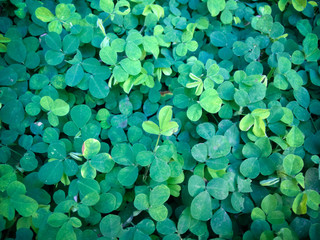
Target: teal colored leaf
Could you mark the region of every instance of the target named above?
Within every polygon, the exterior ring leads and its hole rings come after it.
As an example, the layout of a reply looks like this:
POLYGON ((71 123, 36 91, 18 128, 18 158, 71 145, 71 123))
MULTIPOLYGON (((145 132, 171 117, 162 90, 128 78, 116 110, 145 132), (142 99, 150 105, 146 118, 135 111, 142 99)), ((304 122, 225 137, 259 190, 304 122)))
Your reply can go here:
POLYGON ((227 198, 229 193, 229 191, 228 182, 222 178, 214 178, 208 182, 207 186, 207 190, 212 197, 219 200, 223 200, 227 198))
POLYGON ((121 223, 121 219, 119 216, 111 214, 110 214, 101 219, 100 224, 99 223, 100 230, 103 235, 104 236, 108 238, 114 238, 118 237, 122 229, 121 223))
POLYGON ((169 199, 170 195, 170 190, 167 186, 162 184, 157 186, 151 190, 149 198, 150 205, 153 207, 155 207, 159 206, 163 204, 169 199))
POLYGON ((110 90, 107 83, 104 80, 100 79, 97 78, 91 75, 89 79, 89 91, 92 96, 98 99, 102 99, 107 97, 110 91, 110 90))
POLYGON ((191 213, 192 217, 198 220, 205 221, 209 220, 212 216, 211 203, 211 198, 208 192, 206 191, 199 193, 192 201, 191 204, 191 213))
POLYGON ((158 182, 162 182, 166 180, 170 177, 171 173, 171 170, 168 164, 164 161, 160 159, 156 158, 155 159, 152 163, 150 169, 150 176, 154 181, 158 182))
POLYGON ((138 170, 137 166, 129 166, 122 168, 119 172, 117 178, 121 185, 126 186, 130 186, 134 184, 137 179, 138 175, 138 170))
POLYGON ((63 173, 63 165, 61 161, 59 160, 55 160, 57 161, 52 161, 44 164, 40 169, 38 175, 40 181, 48 185, 55 184, 59 182, 62 177, 63 173))
POLYGON ((188 183, 188 190, 189 194, 193 197, 197 195, 205 190, 205 184, 204 180, 200 176, 194 175, 192 175, 189 180, 188 183))
POLYGON ((210 222, 211 227, 213 231, 217 234, 225 237, 226 238, 231 238, 233 235, 232 223, 230 218, 228 214, 224 209, 221 208, 215 212, 210 222))
POLYGON ((73 107, 70 112, 71 118, 75 124, 76 124, 78 128, 80 128, 84 127, 89 120, 90 120, 91 116, 91 109, 86 105, 78 105, 74 107, 73 107))
POLYGON ((79 84, 84 76, 84 72, 82 67, 81 64, 75 64, 67 70, 65 77, 65 81, 68 86, 73 87, 79 84))

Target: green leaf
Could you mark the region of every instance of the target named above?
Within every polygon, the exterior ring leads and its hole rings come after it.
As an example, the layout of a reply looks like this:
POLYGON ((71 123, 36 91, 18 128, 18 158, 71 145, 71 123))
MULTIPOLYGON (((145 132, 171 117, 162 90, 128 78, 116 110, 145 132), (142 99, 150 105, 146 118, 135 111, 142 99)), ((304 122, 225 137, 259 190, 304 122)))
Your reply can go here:
POLYGON ((171 136, 172 134, 177 132, 179 128, 179 127, 178 123, 174 121, 170 121, 170 122, 165 123, 163 127, 163 130, 162 128, 160 134, 166 136, 171 136))
POLYGON ((207 190, 212 197, 219 200, 223 200, 227 198, 229 193, 229 190, 228 183, 225 179, 221 178, 214 178, 208 182, 207 186, 207 190))
POLYGON ((104 236, 108 238, 117 238, 120 233, 122 229, 121 223, 121 219, 119 216, 111 214, 110 214, 101 219, 100 224, 99 223, 100 230, 103 235, 104 236))
POLYGON ((256 207, 252 210, 251 214, 251 218, 253 221, 256 220, 266 220, 266 216, 265 213, 262 211, 263 210, 257 207, 256 207))
POLYGON ((71 54, 76 52, 79 47, 80 43, 79 37, 69 34, 63 38, 62 46, 63 44, 63 50, 65 54, 71 54))
POLYGON ((137 179, 138 175, 138 170, 137 166, 128 166, 123 168, 119 171, 117 178, 120 183, 120 184, 127 187, 133 185, 137 179))
POLYGON ((119 201, 114 194, 110 193, 102 193, 100 196, 99 202, 95 205, 94 204, 94 209, 95 209, 99 212, 103 214, 105 214, 109 213, 113 211, 117 208, 117 201, 119 201))
POLYGON ((169 199, 170 195, 170 190, 167 186, 162 184, 157 186, 151 190, 149 198, 150 200, 150 205, 153 207, 155 207, 159 206, 163 204, 169 199))
POLYGON ((196 160, 200 162, 205 162, 207 160, 208 154, 208 148, 206 144, 204 143, 201 143, 194 145, 191 150, 192 157, 196 160))
POLYGON ((204 180, 200 176, 194 175, 193 175, 189 178, 188 185, 188 190, 189 194, 193 197, 197 195, 205 190, 205 184, 204 180))
POLYGON ((239 126, 240 130, 245 131, 247 131, 253 126, 254 122, 254 117, 250 114, 247 115, 241 119, 239 126))
POLYGON ((147 166, 151 164, 155 158, 153 153, 149 151, 140 151, 136 156, 136 163, 140 165, 141 166, 147 166))
POLYGON ((232 223, 230 218, 226 211, 222 208, 221 208, 215 212, 210 222, 211 227, 214 233, 215 233, 224 237, 225 238, 232 238, 233 234, 232 223))
POLYGON ((100 142, 97 139, 91 138, 85 141, 82 146, 82 154, 86 159, 90 159, 99 153, 101 146, 100 142))
POLYGON ((316 211, 318 211, 320 202, 320 197, 319 193, 313 190, 308 190, 304 192, 307 194, 307 206, 312 209, 316 211))
POLYGON ((147 195, 142 193, 137 195, 136 196, 134 200, 134 204, 135 208, 137 208, 139 210, 145 210, 149 208, 149 200, 147 195))
POLYGON ((150 169, 150 176, 153 180, 157 182, 161 182, 165 181, 169 178, 171 174, 171 170, 169 165, 164 161, 158 158, 154 158, 156 159, 152 162, 150 169))
POLYGON ((47 222, 50 226, 55 227, 60 227, 68 220, 68 216, 63 213, 57 212, 55 212, 51 214, 48 218, 47 222))
POLYGON ((15 181, 16 179, 17 181, 17 177, 15 173, 13 168, 9 165, 5 164, 1 164, 3 165, 0 165, 0 191, 3 192, 5 191, 10 183, 15 181))
POLYGON ((65 239, 76 240, 77 238, 72 226, 73 225, 69 222, 65 222, 59 230, 56 237, 56 240, 61 240, 65 239))
POLYGON ((99 194, 97 192, 93 191, 94 192, 91 192, 87 194, 83 197, 82 196, 81 203, 82 203, 88 206, 93 206, 99 202, 100 198, 99 194))
POLYGON ((284 171, 289 175, 295 175, 301 171, 304 165, 304 163, 301 157, 293 154, 289 154, 283 159, 283 163, 284 171))
POLYGON ((293 7, 298 11, 303 11, 305 8, 307 4, 307 0, 292 0, 293 7))
POLYGON ((7 48, 7 53, 9 57, 16 61, 20 63, 22 63, 25 61, 27 53, 26 47, 21 39, 15 39, 8 43, 7 48))
POLYGON ((29 217, 33 215, 31 214, 34 214, 38 208, 38 203, 33 199, 25 195, 20 194, 16 194, 10 199, 11 203, 20 215, 24 217, 29 217))
POLYGON ((45 54, 45 59, 48 64, 54 66, 58 65, 63 62, 65 55, 61 52, 56 51, 52 50, 48 50, 45 54))
POLYGON ((37 18, 44 22, 49 22, 54 20, 55 18, 55 17, 50 11, 50 10, 44 7, 39 7, 35 10, 35 14, 37 18))
POLYGON ((52 161, 44 164, 40 169, 38 175, 40 181, 48 185, 55 184, 59 182, 62 177, 63 173, 63 165, 61 161, 59 160, 55 160, 57 161, 52 161))
POLYGON ((285 221, 285 217, 283 212, 278 210, 277 211, 273 211, 268 214, 267 218, 268 222, 270 222, 272 224, 281 224, 285 221))
POLYGON ((84 76, 84 72, 82 67, 81 64, 75 64, 67 70, 65 77, 65 81, 68 86, 73 87, 79 84, 84 76))
POLYGON ((126 58, 122 60, 121 59, 120 64, 125 71, 130 75, 136 76, 137 75, 141 72, 141 62, 138 60, 132 60, 128 58, 126 58))
POLYGON ((89 79, 89 91, 92 96, 98 99, 102 99, 107 97, 110 91, 110 90, 107 83, 101 79, 95 77, 91 75, 89 79))
POLYGON ((211 204, 211 198, 208 192, 206 191, 199 193, 192 201, 191 204, 191 213, 192 217, 198 220, 205 221, 209 220, 212 216, 211 204))
POLYGON ((215 135, 206 143, 208 148, 208 154, 210 158, 218 158, 226 156, 230 151, 231 147, 230 143, 229 143, 227 138, 224 136, 219 135, 215 135))
POLYGON ((119 164, 122 165, 129 166, 133 164, 133 153, 132 149, 129 144, 128 144, 122 143, 124 144, 118 144, 114 146, 111 152, 111 155, 114 161, 119 164))
POLYGON ((214 89, 208 89, 203 92, 200 97, 200 104, 203 109, 210 113, 216 113, 220 110, 222 102, 221 98, 219 97, 218 92, 214 89))
POLYGON ((156 37, 152 36, 144 36, 143 41, 143 46, 145 51, 147 52, 151 52, 154 56, 156 58, 158 58, 159 52, 160 52, 158 42, 156 37))
POLYGON ((115 164, 110 155, 111 154, 105 153, 101 153, 96 155, 91 158, 91 164, 94 168, 100 172, 105 173, 107 173, 111 171, 114 165, 115 164))
POLYGON ((280 187, 281 192, 285 195, 290 197, 294 197, 298 194, 300 193, 300 189, 297 183, 291 180, 285 180, 281 182, 280 187))
POLYGON ((299 193, 294 200, 293 205, 292 203, 292 208, 293 212, 299 215, 306 214, 307 212, 307 194, 305 193, 299 193))
POLYGON ((212 17, 213 17, 217 16, 220 12, 224 10, 225 6, 226 5, 225 0, 208 0, 207 3, 207 7, 212 17))
POLYGON ((159 124, 160 130, 164 129, 164 125, 171 121, 172 115, 172 106, 164 106, 159 112, 159 117, 158 115, 159 120, 159 124))
POLYGON ((160 133, 160 129, 158 125, 151 121, 144 121, 142 124, 142 126, 143 130, 147 132, 147 133, 159 135, 160 133))
POLYGON ((286 140, 289 146, 294 147, 299 147, 303 145, 304 141, 304 135, 298 127, 294 126, 293 126, 289 132, 286 137, 286 140))
POLYGON ((273 211, 277 209, 277 205, 278 205, 276 196, 270 194, 263 198, 263 199, 261 203, 261 207, 263 211, 267 214, 268 214, 273 211))

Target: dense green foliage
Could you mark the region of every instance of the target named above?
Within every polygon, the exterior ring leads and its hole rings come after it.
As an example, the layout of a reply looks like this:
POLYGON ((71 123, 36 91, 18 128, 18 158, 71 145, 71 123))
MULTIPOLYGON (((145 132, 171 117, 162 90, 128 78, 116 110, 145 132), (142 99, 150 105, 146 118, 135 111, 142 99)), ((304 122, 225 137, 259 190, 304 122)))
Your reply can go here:
POLYGON ((56 240, 91 239, 118 239, 128 240, 163 239, 168 240, 191 239, 226 239, 269 240, 319 239, 320 225, 320 182, 319 178, 320 148, 320 76, 318 40, 320 36, 320 22, 319 7, 315 1, 299 0, 261 1, 209 0, 73 0, 46 1, 28 0, 1 0, 0 24, 0 233, 2 238, 56 240))

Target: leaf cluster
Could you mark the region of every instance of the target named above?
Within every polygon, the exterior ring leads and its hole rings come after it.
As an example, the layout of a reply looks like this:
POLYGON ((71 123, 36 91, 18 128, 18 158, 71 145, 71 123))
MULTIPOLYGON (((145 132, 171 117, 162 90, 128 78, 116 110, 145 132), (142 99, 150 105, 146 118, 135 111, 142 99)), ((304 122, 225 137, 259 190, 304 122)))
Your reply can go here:
POLYGON ((319 239, 320 225, 320 90, 319 44, 320 32, 320 15, 317 1, 298 0, 260 1, 213 0, 76 0, 43 1, 33 0, 0 1, 0 237, 4 239, 42 240, 107 239, 133 240, 158 239, 170 240, 189 239, 291 239, 319 239))

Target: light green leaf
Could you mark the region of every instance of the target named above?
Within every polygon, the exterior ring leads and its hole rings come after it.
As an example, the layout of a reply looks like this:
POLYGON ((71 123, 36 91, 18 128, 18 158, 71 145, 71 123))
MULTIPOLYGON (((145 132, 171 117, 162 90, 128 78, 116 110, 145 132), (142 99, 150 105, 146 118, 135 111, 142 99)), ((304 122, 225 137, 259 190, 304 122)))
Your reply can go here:
POLYGON ((219 97, 218 92, 214 89, 208 89, 203 92, 200 97, 200 104, 203 109, 210 113, 216 113, 220 110, 222 102, 221 98, 219 97))
POLYGON ((86 159, 90 159, 95 156, 95 155, 99 153, 101 146, 100 142, 97 139, 91 138, 85 141, 82 146, 82 154, 86 159))
POLYGON ((114 4, 112 0, 100 0, 100 1, 99 5, 101 9, 105 12, 110 14, 112 13, 114 8, 114 4))
POLYGON ((44 22, 49 22, 54 20, 55 18, 55 17, 51 12, 50 10, 44 7, 40 7, 35 10, 35 14, 37 18, 44 22))
POLYGON ((70 109, 70 108, 69 104, 64 101, 65 100, 60 99, 56 99, 53 103, 53 105, 51 109, 52 113, 56 115, 57 116, 64 116, 68 114, 70 109))
POLYGON ((220 12, 224 10, 226 3, 225 5, 225 0, 208 0, 207 3, 207 7, 212 17, 213 17, 217 16, 220 12))
POLYGON ((115 50, 109 46, 106 46, 100 50, 99 55, 102 61, 109 65, 115 65, 117 62, 117 54, 115 50))
POLYGON ((303 145, 304 141, 304 135, 298 127, 294 126, 293 126, 289 132, 286 137, 286 140, 289 145, 289 146, 294 147, 299 147, 303 145))
POLYGON ((160 129, 158 125, 151 121, 144 121, 142 125, 143 130, 147 132, 147 133, 159 135, 160 133, 160 129))

